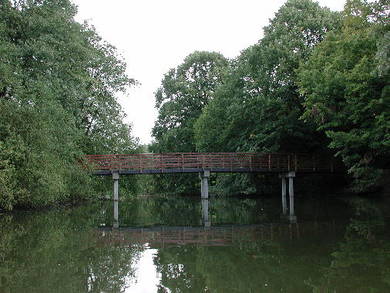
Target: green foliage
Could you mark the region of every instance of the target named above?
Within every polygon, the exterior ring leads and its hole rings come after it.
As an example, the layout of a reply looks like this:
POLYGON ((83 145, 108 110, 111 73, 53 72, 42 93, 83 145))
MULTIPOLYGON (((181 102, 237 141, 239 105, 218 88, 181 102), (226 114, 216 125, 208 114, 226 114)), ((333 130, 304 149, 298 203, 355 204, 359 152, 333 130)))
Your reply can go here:
POLYGON ((233 151, 295 151, 303 149, 309 150, 320 147, 316 140, 318 136, 311 125, 307 125, 298 119, 302 111, 301 104, 302 98, 297 90, 295 69, 299 66, 299 62, 307 58, 315 45, 322 40, 327 31, 338 27, 339 15, 308 0, 287 1, 264 30, 264 37, 255 45, 245 50, 232 67, 229 75, 224 83, 218 90, 215 98, 205 110, 196 125, 197 144, 199 151, 208 150, 215 147, 220 150, 233 151), (208 129, 204 126, 219 119, 223 119, 212 129, 208 129))
MULTIPOLYGON (((264 28, 264 37, 258 43, 247 49, 234 61, 223 83, 217 90, 214 98, 204 110, 202 114, 195 124, 195 133, 197 149, 201 151, 212 151, 297 152, 325 152, 326 140, 323 133, 317 132, 313 123, 306 123, 298 118, 303 114, 302 107, 303 98, 297 89, 296 83, 297 79, 295 71, 298 67, 300 62, 308 58, 315 45, 322 41, 328 31, 339 27, 340 15, 309 0, 293 0, 285 3, 276 14, 268 26, 264 28)), ((247 184, 240 184, 235 189, 248 190, 247 184)), ((244 178, 238 181, 245 182, 249 181, 244 178)), ((238 177, 247 177, 245 174, 238 177)))
POLYGON ((161 86, 156 93, 156 107, 159 111, 159 115, 153 130, 153 135, 156 139, 156 143, 153 147, 154 150, 166 152, 169 151, 194 151, 193 125, 195 121, 200 115, 203 109, 209 102, 212 98, 217 87, 221 83, 224 70, 227 65, 227 61, 221 54, 212 52, 194 52, 185 58, 184 62, 175 69, 172 69, 165 75, 161 86))
POLYGON ((92 182, 87 172, 81 168, 80 161, 84 153, 129 152, 135 148, 135 141, 130 137, 130 127, 122 123, 123 114, 115 96, 116 92, 124 90, 134 82, 125 75, 125 63, 116 55, 115 48, 101 40, 91 26, 78 24, 73 18, 76 12, 75 7, 67 0, 47 0, 43 1, 2 1, 0 5, 0 51, 2 57, 0 63, 0 180, 3 184, 0 188, 0 208, 12 209, 12 206, 38 207, 82 197, 86 197, 93 192, 92 182))
POLYGON ((373 185, 379 177, 381 169, 390 167, 390 89, 389 80, 390 80, 388 42, 390 36, 389 27, 386 16, 388 20, 389 5, 384 1, 369 3, 362 1, 349 1, 346 6, 343 26, 341 30, 329 33, 327 37, 314 51, 312 55, 306 63, 302 64, 299 70, 299 82, 301 93, 306 96, 304 103, 305 111, 303 117, 306 121, 315 121, 319 130, 324 131, 331 141, 330 147, 336 149, 356 181, 355 189, 363 190, 373 185))
MULTIPOLYGON (((203 109, 211 100, 217 87, 222 81, 223 74, 229 62, 220 54, 213 52, 194 52, 185 58, 184 62, 175 69, 171 69, 163 78, 161 87, 156 91, 156 107, 159 111, 159 115, 153 129, 152 133, 156 141, 150 148, 154 153, 175 152, 192 152, 196 151, 193 126, 196 120, 201 114, 203 109)), ((192 192, 195 183, 193 176, 181 175, 174 178, 171 176, 163 176, 155 177, 157 184, 156 188, 160 191, 171 191, 173 187, 176 193, 192 192)))

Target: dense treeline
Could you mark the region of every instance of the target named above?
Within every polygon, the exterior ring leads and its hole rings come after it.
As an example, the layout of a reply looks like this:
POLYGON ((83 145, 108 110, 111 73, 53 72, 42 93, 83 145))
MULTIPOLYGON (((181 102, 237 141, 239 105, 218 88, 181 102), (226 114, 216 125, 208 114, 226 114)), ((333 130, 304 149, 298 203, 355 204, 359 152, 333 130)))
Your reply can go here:
MULTIPOLYGON (((342 13, 331 11, 310 0, 288 0, 264 29, 264 36, 254 45, 246 49, 235 60, 226 60, 220 54, 207 52, 196 52, 187 57, 182 65, 166 74, 156 96, 159 115, 153 131, 155 142, 151 150, 160 152, 187 151, 216 152, 222 151, 289 152, 309 152, 335 155, 341 158, 355 181, 354 187, 360 191, 376 184, 382 169, 389 168, 390 149, 389 88, 389 3, 384 0, 370 2, 361 0, 348 0, 342 13)), ((249 193, 256 192, 256 178, 248 175, 224 175, 217 178, 214 192, 220 193, 243 192, 249 193)), ((189 191, 191 187, 186 180, 174 182, 177 192, 189 191)), ((171 177, 161 177, 157 182, 158 189, 164 188, 171 177)))
POLYGON ((317 46, 307 62, 301 65, 298 71, 298 83, 300 87, 300 92, 304 98, 304 113, 302 117, 306 121, 315 121, 319 131, 325 132, 330 141, 330 148, 335 149, 355 179, 355 189, 362 190, 373 185, 380 176, 383 169, 390 169, 390 57, 389 53, 390 27, 389 23, 390 3, 385 0, 380 0, 370 3, 354 0, 346 3, 342 28, 329 33, 324 41, 317 46))
POLYGON ((131 128, 122 122, 123 112, 115 97, 116 92, 124 91, 135 82, 125 74, 125 64, 117 54, 115 48, 101 39, 91 26, 84 24, 80 24, 74 20, 77 8, 67 0, 33 0, 13 1, 1 0, 0 5, 0 196, 0 208, 11 209, 15 206, 37 207, 88 196, 97 188, 98 181, 91 180, 88 174, 81 166, 80 161, 83 154, 94 153, 128 153, 134 151, 137 142, 130 135, 131 128))

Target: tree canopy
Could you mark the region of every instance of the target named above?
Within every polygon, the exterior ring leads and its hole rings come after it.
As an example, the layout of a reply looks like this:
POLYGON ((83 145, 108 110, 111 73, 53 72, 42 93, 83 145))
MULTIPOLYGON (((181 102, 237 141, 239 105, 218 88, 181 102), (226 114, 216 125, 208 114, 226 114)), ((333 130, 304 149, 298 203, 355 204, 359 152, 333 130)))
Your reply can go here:
MULTIPOLYGON (((155 142, 150 149, 155 152, 192 152, 196 151, 194 132, 194 124, 204 109, 214 97, 215 90, 222 81, 225 70, 228 65, 227 59, 220 54, 215 52, 194 52, 185 58, 184 62, 176 68, 172 69, 164 76, 161 86, 156 93, 156 107, 159 111, 158 118, 153 128, 152 132, 155 142)), ((196 177, 189 175, 181 175, 174 178, 168 176, 156 177, 155 180, 158 192, 162 191, 182 193, 194 192, 197 183, 196 177)))
MULTIPOLYGON (((180 69, 168 71, 156 96, 160 116, 154 128, 154 132, 159 151, 235 152, 239 151, 270 152, 302 152, 324 154, 336 154, 342 158, 349 171, 359 182, 357 189, 375 184, 381 169, 389 168, 389 85, 388 22, 389 4, 383 0, 374 1, 348 0, 342 13, 332 11, 310 0, 288 0, 279 10, 264 29, 264 36, 255 44, 243 50, 237 58, 224 63, 222 74, 215 78, 216 83, 207 83, 213 88, 208 94, 204 94, 203 83, 179 77, 180 69), (205 95, 207 102, 202 102, 205 95)), ((231 177, 222 176, 224 188, 230 188, 238 181, 242 191, 248 188, 248 180, 241 175, 231 177)), ((215 70, 206 68, 202 75, 213 75, 215 70)), ((182 66, 190 60, 191 54, 182 66)))
POLYGON ((185 58, 184 62, 175 69, 171 69, 163 78, 161 87, 156 91, 156 107, 159 111, 159 115, 152 132, 156 140, 155 148, 165 152, 170 151, 195 151, 195 146, 193 129, 193 125, 198 117, 201 115, 203 109, 212 99, 217 86, 221 83, 223 74, 229 62, 221 54, 213 52, 194 52, 185 58))
MULTIPOLYGON (((296 86, 297 78, 295 70, 299 67, 299 63, 307 58, 317 43, 323 39, 328 31, 338 28, 340 23, 340 15, 309 0, 295 0, 286 2, 275 15, 268 26, 264 28, 264 37, 256 44, 244 50, 240 56, 233 61, 223 83, 218 87, 214 98, 205 109, 195 124, 195 132, 197 151, 210 151, 293 152, 326 152, 326 139, 323 133, 317 132, 313 123, 306 123, 299 119, 303 112, 302 104, 303 99, 296 86)), ((217 184, 225 190, 227 186, 238 184, 240 192, 254 192, 253 188, 247 188, 252 185, 245 178, 249 175, 235 175, 231 178, 221 177, 221 184, 217 184)))
POLYGON ((343 25, 341 29, 328 34, 325 40, 316 47, 312 55, 299 69, 299 83, 301 92, 305 97, 304 105, 305 111, 303 116, 305 120, 315 121, 320 131, 324 131, 331 141, 330 147, 337 150, 350 172, 357 180, 356 188, 362 190, 374 184, 382 168, 390 168, 390 92, 389 49, 390 27, 388 23, 389 13, 389 4, 385 1, 369 3, 361 1, 348 1, 345 9, 343 25))
POLYGON ((86 197, 91 191, 92 184, 86 171, 82 170, 80 162, 82 155, 87 153, 129 151, 135 148, 136 143, 130 134, 130 127, 122 122, 123 113, 116 99, 116 92, 125 91, 134 81, 126 75, 124 63, 111 45, 103 41, 90 25, 77 23, 74 19, 76 7, 66 0, 29 1, 1 1, 0 6, 0 181, 0 208, 10 209, 14 206, 43 206, 60 201, 70 200, 73 196, 86 197))
POLYGON ((311 124, 305 124, 299 118, 302 113, 302 98, 297 89, 295 71, 301 61, 308 57, 314 46, 322 40, 327 32, 338 27, 340 18, 338 14, 309 0, 293 0, 285 3, 276 14, 268 26, 264 28, 264 37, 256 44, 244 51, 231 68, 230 73, 226 80, 218 90, 215 98, 205 110, 199 119, 196 126, 197 143, 199 150, 210 150, 207 145, 231 151, 299 151, 319 148, 320 143, 316 142, 318 136, 311 124), (204 126, 224 117, 224 123, 216 123, 222 128, 216 129, 208 129, 204 126), (214 139, 215 134, 220 147, 215 145, 217 141, 209 142, 214 139))

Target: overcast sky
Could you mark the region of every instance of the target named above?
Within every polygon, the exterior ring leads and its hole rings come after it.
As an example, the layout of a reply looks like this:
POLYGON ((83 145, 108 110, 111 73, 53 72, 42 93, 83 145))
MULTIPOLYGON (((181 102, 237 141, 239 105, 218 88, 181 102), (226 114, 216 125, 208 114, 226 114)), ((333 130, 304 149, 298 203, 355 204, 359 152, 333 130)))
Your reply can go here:
MULTIPOLYGON (((133 134, 140 138, 141 143, 149 143, 151 139, 150 132, 158 113, 154 107, 154 93, 159 86, 164 73, 182 63, 184 58, 195 50, 220 52, 226 57, 231 58, 236 57, 244 49, 258 41, 263 35, 262 29, 286 0, 132 0, 72 0, 79 8, 77 20, 81 21, 86 20, 95 27, 98 33, 107 41, 116 47, 127 63, 129 76, 138 80, 142 85, 130 90, 128 96, 120 96, 120 101, 127 116, 127 121, 133 125, 133 134)), ((319 3, 334 10, 342 10, 345 0, 320 0, 319 3)))

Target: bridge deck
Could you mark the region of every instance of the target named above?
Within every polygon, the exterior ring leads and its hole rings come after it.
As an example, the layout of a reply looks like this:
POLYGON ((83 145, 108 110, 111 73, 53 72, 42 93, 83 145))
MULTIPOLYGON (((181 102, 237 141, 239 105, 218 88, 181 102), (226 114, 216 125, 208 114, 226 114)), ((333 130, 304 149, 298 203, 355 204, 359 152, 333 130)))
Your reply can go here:
POLYGON ((96 175, 111 175, 113 171, 119 171, 120 174, 150 174, 173 173, 196 173, 205 170, 222 173, 276 173, 294 171, 308 173, 319 173, 323 172, 330 173, 334 172, 335 168, 335 163, 333 157, 318 156, 310 154, 291 154, 273 153, 269 154, 253 153, 176 153, 154 154, 148 154, 103 155, 86 155, 86 161, 96 175))

